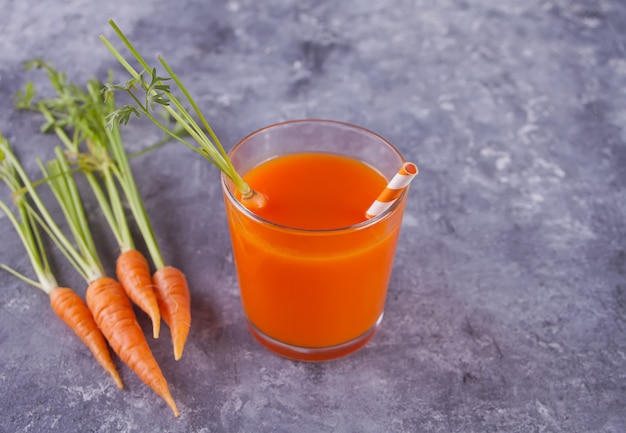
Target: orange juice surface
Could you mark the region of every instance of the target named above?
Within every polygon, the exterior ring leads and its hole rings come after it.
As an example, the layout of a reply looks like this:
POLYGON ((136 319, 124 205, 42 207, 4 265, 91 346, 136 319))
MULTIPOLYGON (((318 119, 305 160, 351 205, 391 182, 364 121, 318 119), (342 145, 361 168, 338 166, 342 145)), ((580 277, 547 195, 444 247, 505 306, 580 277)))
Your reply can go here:
POLYGON ((276 157, 255 167, 243 176, 252 188, 268 196, 267 206, 253 211, 261 218, 272 223, 260 222, 240 212, 227 200, 227 209, 244 310, 253 327, 276 341, 294 346, 312 348, 335 346, 355 339, 372 329, 382 314, 400 223, 403 203, 388 217, 373 224, 355 228, 348 227, 365 221, 365 212, 388 182, 381 174, 362 162, 346 157, 324 153, 299 153, 276 157))
POLYGON ((387 183, 385 178, 367 165, 356 160, 336 155, 320 153, 296 154, 284 156, 270 160, 248 172, 244 178, 253 189, 266 195, 269 199, 266 207, 253 211, 268 221, 294 228, 305 229, 333 229, 350 226, 365 220, 365 212, 387 183))

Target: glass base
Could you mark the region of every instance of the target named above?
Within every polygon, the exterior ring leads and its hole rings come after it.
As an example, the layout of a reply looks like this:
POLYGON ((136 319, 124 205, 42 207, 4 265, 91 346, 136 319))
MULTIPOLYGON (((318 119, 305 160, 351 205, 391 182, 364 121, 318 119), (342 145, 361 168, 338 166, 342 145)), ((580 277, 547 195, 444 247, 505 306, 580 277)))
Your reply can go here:
POLYGON ((314 362, 319 361, 326 361, 342 357, 354 352, 364 346, 375 334, 382 320, 384 312, 381 314, 373 326, 359 337, 342 344, 326 347, 304 347, 287 344, 274 339, 265 334, 257 328, 246 318, 246 322, 249 330, 253 337, 262 345, 269 350, 279 355, 293 360, 314 362))

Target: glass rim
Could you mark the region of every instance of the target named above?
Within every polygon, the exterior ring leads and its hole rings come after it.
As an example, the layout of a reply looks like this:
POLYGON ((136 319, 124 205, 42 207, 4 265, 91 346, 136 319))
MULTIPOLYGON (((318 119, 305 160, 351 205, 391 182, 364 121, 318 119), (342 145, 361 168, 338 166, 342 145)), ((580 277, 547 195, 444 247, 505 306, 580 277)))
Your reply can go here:
MULTIPOLYGON (((230 179, 222 172, 221 177, 222 188, 226 193, 229 200, 242 214, 255 221, 279 230, 299 233, 322 234, 333 234, 350 231, 360 230, 376 224, 388 218, 398 207, 407 194, 408 188, 405 189, 389 208, 374 217, 352 225, 328 229, 310 229, 294 227, 277 223, 262 217, 256 214, 244 206, 235 196, 229 187, 227 183, 230 179)), ((264 132, 269 129, 292 124, 305 123, 324 123, 332 125, 350 128, 374 137, 379 140, 388 147, 400 158, 401 164, 407 162, 397 148, 382 136, 374 132, 363 127, 345 122, 326 119, 309 118, 311 119, 299 119, 280 122, 269 125, 255 131, 249 134, 239 141, 228 153, 229 157, 241 146, 251 138, 264 132)))

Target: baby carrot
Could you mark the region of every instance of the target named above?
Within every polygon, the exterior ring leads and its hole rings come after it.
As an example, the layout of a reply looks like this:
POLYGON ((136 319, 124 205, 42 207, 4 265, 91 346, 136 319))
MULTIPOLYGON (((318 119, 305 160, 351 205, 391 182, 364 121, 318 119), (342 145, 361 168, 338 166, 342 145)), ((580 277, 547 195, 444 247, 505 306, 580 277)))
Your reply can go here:
POLYGON ((152 281, 149 264, 144 255, 136 249, 128 249, 120 254, 116 261, 116 274, 119 281, 131 300, 150 316, 153 324, 153 337, 158 338, 160 331, 160 323, 161 313, 157 296, 154 291, 152 281))
POLYGON ((96 359, 100 364, 113 378, 118 388, 123 389, 123 384, 119 375, 111 358, 107 344, 103 335, 86 304, 73 290, 67 288, 57 287, 50 292, 50 301, 52 309, 83 342, 91 351, 96 359))
POLYGON ((175 267, 169 266, 163 266, 154 273, 153 278, 154 286, 158 301, 162 317, 170 329, 174 352, 175 359, 178 360, 182 357, 184 347, 189 331, 191 322, 190 307, 190 296, 186 279, 183 273, 175 267))
POLYGON ((89 308, 93 313, 96 321, 112 348, 118 355, 137 375, 141 380, 153 389, 155 393, 164 399, 177 417, 179 414, 176 404, 171 395, 166 381, 146 341, 141 328, 137 321, 131 305, 121 285, 113 279, 104 277, 91 282, 87 289, 86 297, 89 308))

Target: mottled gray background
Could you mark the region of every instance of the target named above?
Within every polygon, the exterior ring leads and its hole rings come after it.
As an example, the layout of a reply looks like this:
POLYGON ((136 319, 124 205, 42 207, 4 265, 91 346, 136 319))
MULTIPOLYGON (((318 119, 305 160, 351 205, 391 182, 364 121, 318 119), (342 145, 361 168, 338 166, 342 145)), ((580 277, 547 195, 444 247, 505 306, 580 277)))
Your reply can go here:
MULTIPOLYGON (((467 0, 289 1, 285 0, 131 1, 59 0, 47 2, 0 0, 0 126, 32 173, 36 173, 35 156, 47 157, 56 140, 39 135, 40 117, 12 109, 11 95, 29 80, 44 84, 43 74, 22 71, 22 61, 43 56, 78 82, 116 70, 121 81, 125 76, 96 36, 113 34, 106 22, 112 17, 149 58, 161 53, 183 78, 228 149, 252 130, 286 119, 321 117, 357 123, 386 137, 421 168, 409 199, 381 331, 365 349, 344 359, 320 364, 297 363, 273 356, 255 343, 245 330, 216 169, 181 146, 172 144, 132 162, 167 261, 186 270, 193 294, 193 325, 183 360, 173 361, 167 328, 159 341, 149 340, 182 412, 175 420, 163 402, 118 362, 127 389, 119 392, 82 345, 51 312, 44 294, 3 272, 0 276, 0 432, 625 432, 626 419, 626 4, 620 0, 467 0)), ((1 222, 0 261, 27 272, 29 263, 5 217, 1 222)), ((161 138, 154 128, 140 120, 124 130, 129 149, 139 149, 161 138)), ((116 248, 93 201, 88 196, 87 205, 96 235, 104 251, 116 248)), ((60 257, 54 261, 61 282, 84 294, 84 284, 60 257)), ((104 255, 107 270, 112 271, 113 256, 104 255)), ((138 315, 144 329, 150 329, 145 316, 138 315)))

